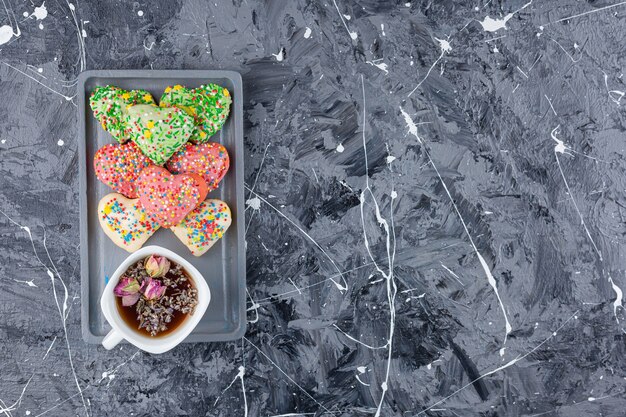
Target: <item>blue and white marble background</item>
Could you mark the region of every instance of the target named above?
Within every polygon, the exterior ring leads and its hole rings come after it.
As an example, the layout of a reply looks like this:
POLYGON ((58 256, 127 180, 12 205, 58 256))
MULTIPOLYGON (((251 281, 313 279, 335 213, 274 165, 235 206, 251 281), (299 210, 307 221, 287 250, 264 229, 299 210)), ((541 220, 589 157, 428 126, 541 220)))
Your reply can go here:
POLYGON ((626 412, 626 324, 622 298, 626 283, 626 84, 626 0, 418 1, 331 0, 327 1, 151 1, 1 0, 0 23, 0 416, 624 416, 626 412), (147 355, 126 344, 110 352, 82 341, 80 329, 76 76, 84 69, 235 69, 244 77, 249 329, 245 337, 237 342, 183 345, 162 356, 147 355))

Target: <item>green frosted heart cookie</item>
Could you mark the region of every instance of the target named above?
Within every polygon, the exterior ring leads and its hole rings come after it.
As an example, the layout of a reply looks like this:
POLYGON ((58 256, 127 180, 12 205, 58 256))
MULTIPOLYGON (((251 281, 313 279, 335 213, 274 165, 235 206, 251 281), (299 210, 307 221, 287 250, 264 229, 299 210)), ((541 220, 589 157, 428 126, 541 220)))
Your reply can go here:
POLYGON ((222 128, 229 114, 232 101, 230 93, 227 89, 215 84, 207 84, 195 89, 189 89, 180 85, 166 88, 160 100, 160 106, 165 107, 177 107, 182 109, 194 118, 194 122, 196 127, 190 139, 192 142, 201 143, 208 142, 210 137, 222 128))
POLYGON ((125 131, 124 119, 127 113, 127 107, 132 105, 143 104, 154 104, 154 100, 150 93, 144 90, 135 90, 127 91, 114 86, 109 85, 107 86, 99 86, 95 88, 89 99, 91 108, 95 117, 100 123, 104 129, 110 133, 118 142, 123 143, 128 140, 125 131))
POLYGON ((183 145, 187 142, 194 129, 193 118, 182 110, 174 107, 170 108, 162 108, 151 105, 136 105, 128 107, 125 119, 126 132, 129 138, 135 142, 145 155, 158 165, 162 165, 183 145))

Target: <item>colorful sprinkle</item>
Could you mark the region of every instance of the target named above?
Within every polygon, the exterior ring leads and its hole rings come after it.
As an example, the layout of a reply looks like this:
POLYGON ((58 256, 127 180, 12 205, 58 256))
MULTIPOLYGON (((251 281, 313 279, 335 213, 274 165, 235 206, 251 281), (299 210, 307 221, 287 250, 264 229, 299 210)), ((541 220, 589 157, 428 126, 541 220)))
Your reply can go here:
POLYGON ((206 182, 210 191, 216 189, 219 183, 226 174, 229 168, 229 156, 225 148, 221 144, 211 142, 202 144, 194 144, 188 143, 168 160, 166 167, 171 173, 176 174, 184 173, 188 174, 192 173, 201 175, 206 182))
POLYGON ((133 252, 140 248, 156 230, 160 227, 154 218, 145 212, 138 199, 128 199, 120 194, 115 193, 111 193, 101 199, 98 206, 98 213, 100 225, 109 238, 118 246, 130 252, 133 252))
POLYGON ((115 191, 129 198, 138 198, 135 181, 143 169, 150 165, 150 161, 132 141, 124 144, 108 144, 99 149, 94 156, 94 166, 96 177, 102 182, 110 187, 115 191))
POLYGON ((193 119, 183 111, 177 108, 161 108, 151 105, 136 105, 129 108, 125 119, 127 136, 134 141, 148 158, 158 165, 162 165, 187 142, 194 129, 193 119))
POLYGON ((128 137, 125 131, 125 126, 124 121, 128 107, 132 105, 141 104, 154 104, 154 100, 150 93, 144 90, 137 90, 127 91, 114 86, 97 86, 90 97, 90 103, 94 116, 100 123, 104 130, 108 131, 118 142, 123 143, 127 141, 128 137))
POLYGON ((232 99, 228 90, 215 84, 207 84, 195 89, 189 89, 180 85, 176 85, 172 87, 167 87, 160 100, 160 106, 165 107, 177 107, 185 111, 194 118, 195 128, 193 134, 189 140, 197 143, 204 143, 208 141, 209 137, 213 135, 222 128, 229 114, 232 99))
POLYGON ((195 209, 190 213, 178 224, 170 228, 175 234, 190 250, 194 256, 200 256, 210 249, 226 232, 232 222, 232 217, 231 212, 227 204, 220 200, 210 199, 203 202, 195 209))
POLYGON ((198 174, 185 174, 173 175, 164 168, 153 165, 144 169, 137 180, 137 188, 140 202, 147 212, 163 227, 170 227, 177 224, 205 198, 208 192, 207 183, 198 174))

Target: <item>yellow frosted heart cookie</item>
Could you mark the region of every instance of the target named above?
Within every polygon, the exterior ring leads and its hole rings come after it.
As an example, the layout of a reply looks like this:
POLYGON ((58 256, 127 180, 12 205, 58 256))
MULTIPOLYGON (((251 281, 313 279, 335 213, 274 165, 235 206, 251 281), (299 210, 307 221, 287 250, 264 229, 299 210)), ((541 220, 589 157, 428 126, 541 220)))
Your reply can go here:
POLYGON ((139 203, 139 199, 129 199, 118 193, 110 193, 101 199, 98 206, 98 216, 101 227, 107 236, 118 246, 129 252, 133 252, 139 249, 160 226, 153 217, 148 214, 139 203))
POLYGON ((170 228, 174 233, 190 250, 194 256, 201 256, 213 246, 225 233, 231 224, 232 220, 231 212, 227 204, 220 200, 213 199, 209 199, 202 202, 197 208, 192 211, 178 224, 170 228))

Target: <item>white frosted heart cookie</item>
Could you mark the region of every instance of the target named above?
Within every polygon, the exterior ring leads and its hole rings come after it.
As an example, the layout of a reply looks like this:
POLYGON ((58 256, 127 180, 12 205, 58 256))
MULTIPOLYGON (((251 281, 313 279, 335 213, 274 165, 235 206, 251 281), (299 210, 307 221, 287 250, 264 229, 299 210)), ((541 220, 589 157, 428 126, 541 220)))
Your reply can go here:
POLYGON ((98 206, 98 216, 100 224, 106 235, 118 246, 129 252, 133 252, 139 249, 160 226, 153 217, 148 214, 139 203, 139 199, 129 199, 118 193, 110 193, 101 199, 98 206))
POLYGON ((174 233, 189 249, 194 256, 201 256, 213 246, 225 233, 231 224, 232 220, 231 212, 227 204, 220 200, 213 199, 209 199, 202 202, 197 208, 192 211, 178 224, 170 228, 174 233))

